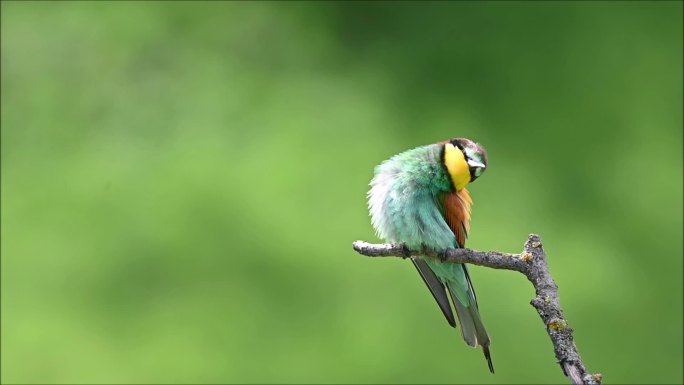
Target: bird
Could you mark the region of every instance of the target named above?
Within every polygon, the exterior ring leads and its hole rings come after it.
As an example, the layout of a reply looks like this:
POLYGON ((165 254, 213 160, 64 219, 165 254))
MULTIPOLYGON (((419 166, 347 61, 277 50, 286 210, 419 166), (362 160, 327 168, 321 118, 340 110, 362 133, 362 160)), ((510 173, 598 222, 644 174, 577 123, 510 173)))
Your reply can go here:
MULTIPOLYGON (((387 242, 404 245, 408 250, 430 250, 441 252, 449 248, 464 248, 469 229, 472 200, 466 187, 480 177, 487 167, 487 153, 482 145, 466 138, 455 138, 442 142, 417 147, 395 155, 376 166, 367 196, 371 222, 378 236, 387 242)), ((459 322, 462 337, 469 347, 480 346, 486 359, 490 372, 495 373, 489 348, 491 341, 480 316, 475 291, 466 265, 447 262, 440 258, 411 255, 410 259, 434 298, 450 326, 457 328, 449 297, 459 322)))

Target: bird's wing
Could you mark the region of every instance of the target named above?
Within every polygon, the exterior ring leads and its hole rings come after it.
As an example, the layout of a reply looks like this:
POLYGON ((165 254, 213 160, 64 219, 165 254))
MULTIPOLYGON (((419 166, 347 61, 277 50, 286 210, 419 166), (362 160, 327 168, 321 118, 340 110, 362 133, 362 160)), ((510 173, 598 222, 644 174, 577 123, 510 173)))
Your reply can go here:
MULTIPOLYGON (((467 189, 464 188, 458 192, 453 192, 446 194, 443 198, 443 213, 446 221, 449 227, 455 235, 457 243, 460 248, 464 248, 466 239, 468 235, 472 201, 467 189)), ((468 272, 464 265, 464 269, 465 276, 472 293, 476 307, 477 305, 476 295, 468 272)))
POLYGON ((456 323, 449 301, 445 285, 440 281, 432 270, 424 260, 416 258, 411 258, 411 259, 437 303, 449 323, 452 327, 456 327, 456 323))
MULTIPOLYGON (((470 206, 472 202, 467 190, 463 189, 459 192, 452 192, 442 197, 442 212, 446 221, 456 238, 459 247, 464 247, 465 241, 467 234, 470 215, 470 206)), ((456 327, 455 319, 448 297, 448 290, 444 283, 437 276, 425 260, 417 258, 412 258, 414 265, 420 274, 440 308, 448 322, 452 327, 456 327)), ((469 277, 466 276, 469 282, 469 277)))

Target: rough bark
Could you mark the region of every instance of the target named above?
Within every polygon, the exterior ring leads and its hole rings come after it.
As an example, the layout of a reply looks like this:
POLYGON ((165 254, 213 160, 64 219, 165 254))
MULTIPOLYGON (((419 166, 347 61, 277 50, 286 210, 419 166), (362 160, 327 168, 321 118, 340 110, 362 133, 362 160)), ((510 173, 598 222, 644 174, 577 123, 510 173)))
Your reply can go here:
POLYGON ((572 384, 600 385, 603 377, 599 372, 593 374, 588 372, 577 350, 573 337, 573 331, 564 316, 558 297, 558 288, 551 275, 548 268, 546 255, 539 236, 535 234, 531 234, 525 243, 523 251, 519 254, 512 254, 495 251, 479 251, 468 249, 450 249, 442 251, 428 250, 408 250, 404 245, 384 244, 372 244, 362 241, 357 241, 353 243, 354 250, 363 255, 371 257, 397 257, 408 258, 413 255, 421 255, 440 258, 445 261, 455 263, 466 263, 498 269, 511 270, 519 272, 525 275, 535 288, 536 296, 529 302, 536 309, 542 320, 553 345, 556 358, 566 376, 570 378, 572 384))

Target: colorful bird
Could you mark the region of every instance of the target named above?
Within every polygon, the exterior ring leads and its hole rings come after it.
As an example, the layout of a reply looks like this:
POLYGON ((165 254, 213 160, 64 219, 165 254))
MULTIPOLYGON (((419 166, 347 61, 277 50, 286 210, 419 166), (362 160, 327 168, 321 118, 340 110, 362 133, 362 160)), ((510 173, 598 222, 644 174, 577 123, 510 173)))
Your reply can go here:
MULTIPOLYGON (((418 147, 396 155, 377 166, 368 193, 368 202, 372 223, 379 237, 388 242, 403 243, 409 250, 420 250, 424 248, 440 251, 450 248, 463 248, 468 234, 472 201, 465 187, 480 176, 487 167, 487 153, 481 145, 465 138, 456 138, 444 142, 418 147)), ((480 316, 475 294, 466 265, 444 262, 434 258, 413 256, 411 259, 450 325, 457 327, 448 298, 450 296, 460 324, 462 337, 469 346, 481 346, 491 372, 494 370, 489 350, 490 340, 480 316)))

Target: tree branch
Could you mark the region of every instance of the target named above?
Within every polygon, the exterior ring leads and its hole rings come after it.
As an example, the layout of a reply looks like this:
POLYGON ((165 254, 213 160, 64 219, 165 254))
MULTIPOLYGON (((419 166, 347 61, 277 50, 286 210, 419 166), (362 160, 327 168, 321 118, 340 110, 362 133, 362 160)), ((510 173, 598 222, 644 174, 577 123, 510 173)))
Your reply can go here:
POLYGON ((446 262, 457 263, 468 263, 498 269, 517 271, 525 275, 535 288, 536 296, 530 303, 537 311, 545 325, 548 334, 553 344, 555 355, 565 375, 570 377, 572 384, 581 385, 601 385, 602 375, 598 373, 592 374, 588 372, 578 352, 573 339, 573 330, 565 319, 559 301, 557 292, 558 288, 549 272, 545 254, 539 235, 531 234, 525 244, 521 254, 512 254, 493 251, 477 251, 469 249, 449 249, 440 252, 432 250, 408 250, 404 245, 384 244, 372 244, 362 241, 357 241, 353 243, 354 250, 363 255, 371 257, 398 257, 407 258, 418 255, 441 258, 446 262))

